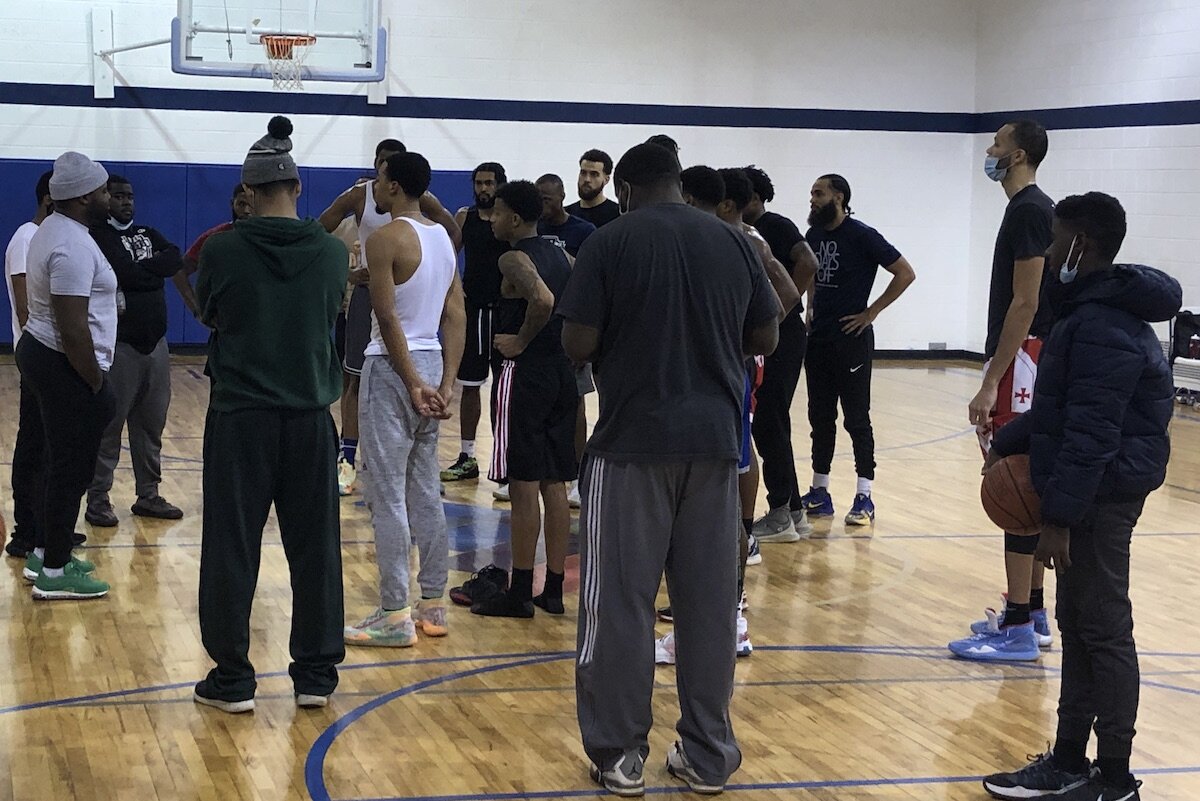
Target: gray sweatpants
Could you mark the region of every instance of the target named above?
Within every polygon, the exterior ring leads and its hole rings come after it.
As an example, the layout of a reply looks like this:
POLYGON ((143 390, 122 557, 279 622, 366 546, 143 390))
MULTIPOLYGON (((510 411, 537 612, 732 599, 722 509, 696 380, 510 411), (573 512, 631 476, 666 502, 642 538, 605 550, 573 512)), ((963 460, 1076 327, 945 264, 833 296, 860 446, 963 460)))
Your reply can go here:
POLYGON ((117 342, 108 380, 116 396, 116 411, 102 438, 92 482, 88 492, 89 499, 98 496, 107 496, 113 485, 115 467, 119 462, 123 429, 128 421, 128 435, 137 497, 142 498, 156 498, 161 480, 161 441, 171 397, 171 379, 168 347, 165 338, 159 341, 151 353, 143 354, 129 344, 117 342))
POLYGON ((585 751, 596 765, 608 770, 623 753, 637 751, 646 756, 652 720, 651 700, 655 671, 654 648, 655 597, 665 568, 674 620, 677 661, 676 676, 681 712, 677 730, 691 764, 703 779, 722 785, 742 762, 729 714, 734 675, 736 632, 737 540, 729 534, 738 524, 739 507, 735 460, 661 463, 616 462, 589 454, 581 476, 581 589, 576 676, 578 717, 585 751))
MULTIPOLYGON (((419 416, 412 405, 407 388, 383 356, 367 356, 363 367, 359 400, 359 473, 374 528, 377 562, 381 579, 381 606, 388 611, 409 607, 410 543, 414 534, 420 556, 419 582, 423 598, 439 598, 445 593, 448 571, 448 545, 446 520, 440 496, 439 468, 437 450, 439 421, 419 416)), ((417 371, 431 387, 440 385, 443 363, 440 351, 417 351, 410 354, 417 371)))

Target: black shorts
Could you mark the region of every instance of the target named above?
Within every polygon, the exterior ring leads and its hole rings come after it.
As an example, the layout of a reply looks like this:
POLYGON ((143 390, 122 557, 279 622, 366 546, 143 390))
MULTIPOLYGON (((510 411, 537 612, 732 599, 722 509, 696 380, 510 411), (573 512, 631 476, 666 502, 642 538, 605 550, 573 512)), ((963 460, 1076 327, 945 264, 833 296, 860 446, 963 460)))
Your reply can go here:
POLYGON ((365 351, 370 342, 372 323, 372 310, 368 286, 363 285, 354 287, 346 314, 343 365, 345 372, 355 375, 360 375, 365 361, 365 351))
POLYGON ((345 356, 346 324, 346 312, 339 312, 335 322, 334 333, 335 351, 337 355, 339 363, 344 364, 345 356))
POLYGON ((503 358, 493 347, 493 332, 494 311, 490 307, 474 305, 469 299, 465 301, 466 319, 466 335, 464 351, 457 377, 464 386, 477 387, 482 386, 487 380, 489 371, 498 379, 503 358))
POLYGON ((526 357, 519 361, 505 360, 498 381, 496 427, 489 479, 495 481, 573 481, 578 477, 575 444, 576 418, 579 399, 574 368, 564 356, 542 358, 526 357))

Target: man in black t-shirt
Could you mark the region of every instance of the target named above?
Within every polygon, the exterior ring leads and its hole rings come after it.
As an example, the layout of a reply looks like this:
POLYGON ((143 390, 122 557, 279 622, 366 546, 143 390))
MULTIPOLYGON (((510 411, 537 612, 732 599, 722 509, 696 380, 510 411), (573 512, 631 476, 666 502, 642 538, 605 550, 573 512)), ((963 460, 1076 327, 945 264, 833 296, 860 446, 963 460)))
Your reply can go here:
POLYGON ((577 184, 577 189, 580 200, 566 207, 568 213, 588 221, 598 229, 619 217, 620 213, 619 205, 614 201, 605 197, 604 190, 609 183, 613 165, 611 157, 604 151, 597 149, 590 149, 581 156, 579 164, 580 169, 577 184))
POLYGON ((836 440, 837 405, 841 403, 845 427, 852 439, 858 482, 853 505, 845 520, 848 525, 871 525, 876 513, 870 493, 875 470, 873 431, 869 414, 875 319, 916 280, 911 264, 874 229, 849 216, 851 191, 847 179, 833 173, 818 177, 811 190, 808 241, 819 261, 812 304, 812 322, 807 360, 807 377, 814 477, 810 491, 802 498, 808 517, 832 517, 835 509, 828 490, 836 440), (874 303, 867 305, 880 266, 894 277, 874 303))
POLYGON ((537 179, 536 186, 540 193, 543 206, 542 215, 538 225, 538 235, 558 239, 569 254, 574 258, 585 241, 597 229, 594 225, 581 218, 568 213, 563 204, 565 197, 565 189, 561 178, 553 174, 546 174, 537 179))
MULTIPOLYGON (((1052 322, 1049 306, 1038 301, 1047 279, 1044 254, 1052 241, 1053 201, 1036 185, 1037 169, 1049 150, 1046 130, 1033 120, 1017 120, 1001 126, 986 154, 984 168, 989 178, 1000 183, 1009 199, 995 243, 990 284, 985 352, 986 362, 981 388, 969 404, 969 420, 976 428, 985 458, 995 432, 1031 408, 1041 342, 1052 322)), ((1052 645, 1052 636, 1044 599, 1044 566, 1034 558, 1039 538, 1005 534, 1006 595, 1003 612, 971 624, 972 636, 949 644, 957 656, 971 659, 1036 658, 1040 648, 1052 645)))
POLYGON ((624 214, 592 236, 582 249, 559 306, 565 350, 572 361, 596 363, 601 412, 586 452, 581 482, 581 607, 576 667, 577 713, 593 780, 622 796, 643 790, 653 684, 655 599, 665 567, 678 637, 680 736, 666 758, 672 776, 705 793, 719 792, 742 760, 729 717, 735 658, 735 625, 738 504, 736 465, 739 456, 745 356, 770 353, 777 342, 779 306, 763 268, 743 234, 711 215, 683 204, 678 158, 661 146, 646 143, 629 150, 615 168, 615 185, 624 214))
MULTIPOLYGON (((753 535, 758 542, 791 542, 812 531, 802 504, 802 496, 796 472, 792 436, 791 406, 801 373, 808 342, 802 302, 781 321, 779 346, 765 361, 762 384, 757 390, 752 432, 762 463, 762 478, 767 490, 768 512, 754 524, 753 535)), ((774 199, 774 188, 769 176, 762 170, 752 165, 743 169, 754 189, 750 204, 743 210, 742 221, 754 226, 767 242, 773 254, 789 273, 801 295, 810 290, 818 265, 815 255, 795 224, 785 216, 766 210, 764 205, 774 199)))

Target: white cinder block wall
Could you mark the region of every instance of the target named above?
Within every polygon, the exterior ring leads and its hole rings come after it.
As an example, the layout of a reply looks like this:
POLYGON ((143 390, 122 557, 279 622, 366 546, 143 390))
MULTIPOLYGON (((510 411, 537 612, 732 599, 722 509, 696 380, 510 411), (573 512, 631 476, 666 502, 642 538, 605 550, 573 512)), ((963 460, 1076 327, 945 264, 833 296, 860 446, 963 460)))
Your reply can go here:
MULTIPOLYGON (((450 0, 429 4, 384 0, 393 31, 388 92, 393 96, 612 104, 652 104, 661 119, 680 121, 678 106, 918 112, 918 132, 776 128, 755 112, 726 111, 728 127, 628 123, 630 110, 619 105, 587 107, 587 123, 415 119, 295 114, 297 159, 307 166, 364 167, 378 138, 396 135, 427 155, 437 170, 468 170, 481 160, 501 160, 514 178, 557 172, 571 183, 579 152, 598 145, 614 155, 654 132, 668 132, 681 143, 683 164, 738 165, 754 162, 771 172, 777 186, 776 209, 803 224, 811 180, 824 171, 841 172, 852 182, 857 215, 882 231, 915 264, 920 280, 877 326, 880 348, 925 349, 933 342, 980 350, 991 243, 1005 201, 999 189, 982 178, 980 166, 986 135, 962 133, 974 112, 1194 98, 1200 85, 1200 0, 1133 0, 979 3, 969 0, 771 0, 739 5, 717 0, 614 0, 596 5, 529 0, 505 4, 450 0)), ((239 112, 55 106, 55 94, 29 85, 90 85, 87 13, 92 6, 113 8, 117 44, 168 36, 175 5, 167 0, 43 1, 0 8, 0 159, 52 158, 66 148, 81 149, 101 159, 163 163, 238 163, 270 114, 287 108, 287 95, 239 112)), ((1053 196, 1095 187, 1116 192, 1131 210, 1131 238, 1125 253, 1184 275, 1200 215, 1194 188, 1200 161, 1193 127, 1056 132, 1042 181, 1053 196)), ((184 88, 184 107, 194 110, 211 92, 267 89, 265 82, 180 76, 170 72, 167 47, 117 55, 118 86, 184 88)), ((309 92, 365 94, 365 88, 315 83, 309 92)), ((885 115, 883 127, 911 127, 914 118, 885 115)))

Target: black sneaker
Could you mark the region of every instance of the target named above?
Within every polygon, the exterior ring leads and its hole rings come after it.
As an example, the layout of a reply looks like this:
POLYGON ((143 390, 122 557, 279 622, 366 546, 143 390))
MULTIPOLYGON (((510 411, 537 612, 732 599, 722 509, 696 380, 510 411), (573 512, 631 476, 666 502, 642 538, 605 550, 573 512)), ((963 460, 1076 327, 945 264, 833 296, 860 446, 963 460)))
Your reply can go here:
POLYGON ((451 589, 449 595, 453 603, 462 606, 470 606, 476 603, 487 600, 507 589, 509 585, 508 571, 491 564, 474 573, 471 578, 462 585, 451 589))
POLYGON ((1120 786, 1106 782, 1098 772, 1094 772, 1089 780, 1084 784, 1067 793, 1055 797, 1057 801, 1140 801, 1139 789, 1143 783, 1130 776, 1127 782, 1120 786))
POLYGON ((562 596, 549 596, 545 592, 534 597, 532 603, 536 606, 553 615, 561 615, 566 614, 562 596))
MULTIPOLYGON (((1048 797, 1063 798, 1069 793, 1089 784, 1090 778, 1087 773, 1074 773, 1061 770, 1055 765, 1052 753, 1047 753, 1030 757, 1030 763, 1016 772, 994 774, 983 779, 983 787, 992 797, 1009 801, 1023 801, 1027 799, 1048 797)), ((1087 801, 1097 801, 1094 796, 1087 801)))
POLYGON ((72 537, 72 547, 78 547, 84 545, 87 541, 87 536, 80 532, 73 532, 72 537))
POLYGON ((673 616, 671 606, 657 609, 657 616, 660 621, 669 623, 673 623, 673 616))
POLYGON ((34 544, 18 536, 18 534, 15 530, 12 537, 5 547, 5 553, 10 556, 23 559, 28 557, 29 553, 33 550, 34 544))
POLYGON ((183 511, 160 496, 156 496, 149 498, 140 498, 131 506, 131 511, 134 515, 167 520, 177 520, 183 517, 183 511))
POLYGON ((209 689, 207 680, 202 680, 194 686, 193 700, 195 703, 215 708, 230 714, 239 714, 253 711, 255 707, 255 701, 253 697, 246 699, 236 700, 222 699, 215 696, 209 689))
POLYGON ((477 459, 464 453, 460 453, 455 463, 445 470, 440 471, 439 477, 441 481, 450 482, 477 479, 481 476, 477 459))
POLYGON ((118 525, 118 520, 113 507, 107 497, 95 497, 88 499, 84 517, 89 524, 99 527, 114 527, 118 525))
POLYGON ((473 604, 470 610, 472 614, 484 616, 517 618, 522 619, 529 619, 534 617, 534 606, 532 602, 519 600, 513 597, 505 590, 484 601, 473 604))

